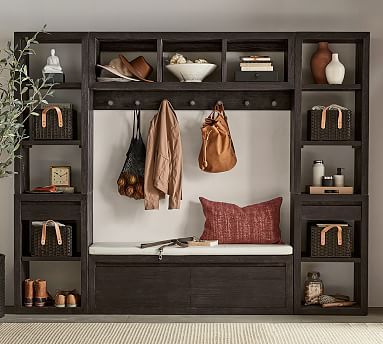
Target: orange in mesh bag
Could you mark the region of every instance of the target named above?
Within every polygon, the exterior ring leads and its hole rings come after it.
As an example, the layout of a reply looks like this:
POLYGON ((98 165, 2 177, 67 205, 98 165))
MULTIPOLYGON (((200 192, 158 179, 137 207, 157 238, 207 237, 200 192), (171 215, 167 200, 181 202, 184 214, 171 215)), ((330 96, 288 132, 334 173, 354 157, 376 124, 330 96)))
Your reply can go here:
POLYGON ((140 127, 140 117, 141 115, 140 110, 134 110, 133 133, 126 159, 124 165, 117 182, 119 194, 138 200, 139 199, 144 199, 144 173, 145 167, 146 149, 142 137, 140 127))

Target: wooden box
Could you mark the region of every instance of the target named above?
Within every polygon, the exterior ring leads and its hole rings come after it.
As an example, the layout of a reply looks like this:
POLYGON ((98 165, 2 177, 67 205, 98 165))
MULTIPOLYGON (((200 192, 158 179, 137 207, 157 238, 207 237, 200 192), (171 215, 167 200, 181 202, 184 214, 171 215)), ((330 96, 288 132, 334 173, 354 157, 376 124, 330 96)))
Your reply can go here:
POLYGON ((342 187, 336 187, 314 186, 308 186, 308 193, 311 194, 332 194, 336 195, 343 194, 353 194, 353 187, 346 186, 342 187))

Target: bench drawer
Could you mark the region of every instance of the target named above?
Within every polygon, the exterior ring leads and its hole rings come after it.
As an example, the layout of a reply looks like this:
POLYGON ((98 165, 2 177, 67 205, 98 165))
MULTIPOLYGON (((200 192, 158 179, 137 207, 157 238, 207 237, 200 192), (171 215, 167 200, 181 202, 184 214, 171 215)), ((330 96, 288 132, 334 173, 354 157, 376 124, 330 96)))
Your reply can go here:
POLYGON ((190 302, 189 294, 190 284, 190 271, 187 267, 145 266, 134 267, 130 266, 100 266, 96 268, 95 285, 95 310, 101 310, 106 313, 110 312, 117 313, 156 313, 163 312, 167 313, 166 309, 172 309, 179 307, 184 309, 188 307, 190 302))
POLYGON ((191 306, 198 308, 281 308, 286 307, 286 278, 285 267, 274 266, 250 267, 228 266, 230 267, 205 267, 193 268, 191 272, 191 306))

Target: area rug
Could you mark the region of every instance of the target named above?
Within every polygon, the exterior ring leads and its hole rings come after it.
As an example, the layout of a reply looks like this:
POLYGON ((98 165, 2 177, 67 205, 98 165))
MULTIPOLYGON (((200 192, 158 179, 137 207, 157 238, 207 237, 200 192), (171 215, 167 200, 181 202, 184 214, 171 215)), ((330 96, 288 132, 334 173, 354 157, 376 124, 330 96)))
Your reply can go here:
POLYGON ((383 324, 319 323, 2 323, 0 327, 0 344, 7 344, 102 344, 248 344, 358 344, 383 344, 383 324))

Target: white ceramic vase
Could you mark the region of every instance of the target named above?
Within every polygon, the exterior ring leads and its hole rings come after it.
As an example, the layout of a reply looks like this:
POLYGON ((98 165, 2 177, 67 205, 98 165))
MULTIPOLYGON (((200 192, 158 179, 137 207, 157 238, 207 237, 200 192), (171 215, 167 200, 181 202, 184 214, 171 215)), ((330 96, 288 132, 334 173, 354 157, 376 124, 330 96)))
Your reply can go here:
POLYGON ((339 57, 337 53, 333 53, 331 62, 326 66, 325 72, 326 74, 326 78, 329 84, 342 84, 344 79, 345 73, 345 68, 343 64, 339 61, 339 57))

